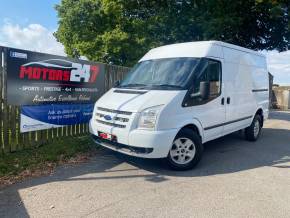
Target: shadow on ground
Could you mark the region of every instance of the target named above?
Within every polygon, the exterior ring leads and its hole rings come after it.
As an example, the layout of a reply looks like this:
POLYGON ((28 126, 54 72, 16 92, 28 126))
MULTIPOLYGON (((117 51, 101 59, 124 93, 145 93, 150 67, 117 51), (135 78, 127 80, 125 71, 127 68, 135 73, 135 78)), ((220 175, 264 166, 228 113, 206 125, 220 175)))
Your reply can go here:
MULTIPOLYGON (((119 154, 105 149, 101 149, 99 154, 88 163, 81 164, 76 166, 67 166, 59 167, 53 175, 30 179, 18 184, 9 187, 0 191, 0 217, 28 217, 27 211, 21 201, 18 190, 47 183, 72 181, 77 180, 96 180, 135 178, 142 177, 148 182, 159 183, 165 182, 175 177, 203 177, 222 174, 227 174, 268 166, 289 169, 289 165, 283 164, 290 161, 290 130, 282 129, 264 128, 260 139, 256 142, 249 142, 245 141, 240 133, 235 133, 205 144, 205 150, 203 158, 199 165, 193 170, 181 172, 172 171, 166 167, 162 160, 140 159, 119 154), (121 168, 117 166, 123 163, 127 163, 128 167, 121 168), (119 172, 124 171, 120 175, 116 174, 111 175, 112 172, 119 172), (91 175, 89 176, 82 176, 83 175, 91 175)), ((290 113, 284 117, 284 115, 276 117, 290 122, 290 113)))

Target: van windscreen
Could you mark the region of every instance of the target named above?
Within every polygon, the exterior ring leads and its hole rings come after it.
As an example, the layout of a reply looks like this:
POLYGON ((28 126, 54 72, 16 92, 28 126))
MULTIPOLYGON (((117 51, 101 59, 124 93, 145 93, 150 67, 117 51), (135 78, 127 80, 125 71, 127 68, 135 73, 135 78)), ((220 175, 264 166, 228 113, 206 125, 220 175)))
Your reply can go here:
POLYGON ((157 89, 178 89, 176 90, 184 89, 196 68, 200 60, 199 58, 179 57, 181 58, 170 58, 158 59, 142 61, 135 65, 118 87, 119 88, 157 89))

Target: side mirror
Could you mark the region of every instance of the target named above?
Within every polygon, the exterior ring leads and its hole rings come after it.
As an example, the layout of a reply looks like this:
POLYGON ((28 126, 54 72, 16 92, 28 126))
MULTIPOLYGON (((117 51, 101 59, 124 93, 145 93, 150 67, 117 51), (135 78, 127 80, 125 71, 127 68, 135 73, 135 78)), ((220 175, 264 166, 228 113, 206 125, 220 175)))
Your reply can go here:
POLYGON ((200 82, 200 95, 203 100, 208 100, 210 96, 210 83, 206 81, 202 81, 204 82, 200 82))
POLYGON ((118 80, 114 83, 113 87, 118 87, 120 84, 120 80, 118 80))

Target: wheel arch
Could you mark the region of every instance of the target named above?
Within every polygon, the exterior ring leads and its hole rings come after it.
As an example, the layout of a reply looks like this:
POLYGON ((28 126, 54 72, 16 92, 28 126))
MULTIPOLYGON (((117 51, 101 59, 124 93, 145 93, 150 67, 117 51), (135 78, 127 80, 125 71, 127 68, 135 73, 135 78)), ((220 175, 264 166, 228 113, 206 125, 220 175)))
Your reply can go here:
POLYGON ((264 112, 262 108, 258 108, 256 111, 255 116, 258 115, 260 115, 262 119, 261 122, 262 120, 262 126, 263 128, 264 120, 264 112))
POLYGON ((185 129, 189 129, 193 131, 194 132, 196 132, 200 137, 202 142, 203 140, 203 129, 199 121, 195 119, 193 121, 189 122, 183 123, 179 129, 180 130, 176 133, 178 134, 181 130, 185 129))

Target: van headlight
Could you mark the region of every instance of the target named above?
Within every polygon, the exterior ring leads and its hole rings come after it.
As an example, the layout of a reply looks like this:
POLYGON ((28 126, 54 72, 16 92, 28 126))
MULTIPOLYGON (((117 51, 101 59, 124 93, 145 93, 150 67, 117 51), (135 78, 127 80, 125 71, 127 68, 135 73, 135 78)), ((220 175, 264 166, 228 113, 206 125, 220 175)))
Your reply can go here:
POLYGON ((142 111, 140 115, 138 124, 138 128, 143 129, 154 130, 156 125, 157 117, 159 113, 162 106, 163 105, 158 105, 160 106, 156 106, 148 108, 142 111))

